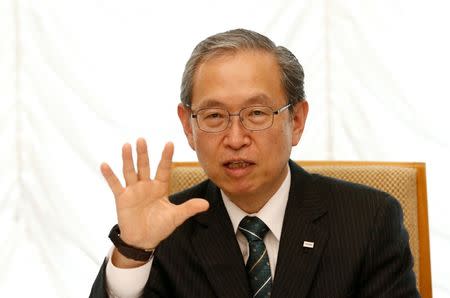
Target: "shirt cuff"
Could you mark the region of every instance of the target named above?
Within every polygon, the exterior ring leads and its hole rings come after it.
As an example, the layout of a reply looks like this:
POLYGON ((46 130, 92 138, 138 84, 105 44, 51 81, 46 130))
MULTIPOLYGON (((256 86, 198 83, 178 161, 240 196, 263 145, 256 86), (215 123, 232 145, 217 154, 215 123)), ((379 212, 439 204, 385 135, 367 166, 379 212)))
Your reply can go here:
POLYGON ((109 252, 107 257, 108 261, 106 268, 106 288, 109 298, 137 298, 141 296, 148 279, 153 259, 153 255, 146 264, 135 268, 121 268, 114 266, 111 260, 112 253, 115 247, 112 247, 109 252))

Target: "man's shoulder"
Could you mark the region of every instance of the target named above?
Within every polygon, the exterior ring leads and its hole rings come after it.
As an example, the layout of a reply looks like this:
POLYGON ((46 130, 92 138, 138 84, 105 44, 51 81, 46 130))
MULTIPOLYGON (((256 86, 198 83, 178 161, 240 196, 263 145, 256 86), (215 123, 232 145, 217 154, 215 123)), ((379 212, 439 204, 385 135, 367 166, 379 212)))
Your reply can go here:
POLYGON ((327 199, 327 204, 330 212, 337 216, 349 217, 354 216, 360 218, 359 222, 361 223, 365 220, 372 222, 376 216, 388 212, 396 216, 390 219, 396 221, 402 219, 402 214, 400 202, 390 194, 386 192, 367 185, 343 180, 316 174, 311 174, 318 185, 328 190, 328 195, 323 196, 327 199))
POLYGON ((375 208, 382 206, 390 206, 399 204, 397 200, 390 194, 374 187, 359 183, 352 182, 320 174, 312 173, 308 172, 299 166, 297 165, 295 170, 293 172, 293 183, 299 183, 300 188, 306 184, 309 193, 320 196, 323 200, 327 201, 327 205, 331 207, 337 204, 341 206, 356 207, 375 208))
POLYGON ((321 185, 322 187, 326 187, 333 191, 351 193, 360 193, 362 194, 371 193, 384 196, 388 194, 381 190, 371 186, 361 183, 354 182, 345 180, 342 179, 315 173, 310 173, 311 177, 314 182, 321 185))

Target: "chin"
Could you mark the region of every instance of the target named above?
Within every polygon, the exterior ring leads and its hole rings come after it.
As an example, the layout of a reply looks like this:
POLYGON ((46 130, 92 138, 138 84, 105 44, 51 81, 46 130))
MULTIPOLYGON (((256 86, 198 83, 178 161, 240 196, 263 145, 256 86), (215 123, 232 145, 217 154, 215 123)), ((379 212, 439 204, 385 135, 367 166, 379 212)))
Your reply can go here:
POLYGON ((254 184, 240 181, 236 181, 232 182, 229 181, 224 183, 219 186, 223 191, 230 195, 237 196, 249 195, 250 194, 254 192, 257 188, 254 184))

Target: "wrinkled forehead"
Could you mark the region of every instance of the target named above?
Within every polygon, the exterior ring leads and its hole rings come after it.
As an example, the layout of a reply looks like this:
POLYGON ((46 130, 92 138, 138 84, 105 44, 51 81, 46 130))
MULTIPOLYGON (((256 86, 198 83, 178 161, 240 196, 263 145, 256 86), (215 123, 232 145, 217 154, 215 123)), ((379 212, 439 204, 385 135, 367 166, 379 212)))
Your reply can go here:
MULTIPOLYGON (((247 98, 242 102, 241 102, 237 108, 241 108, 251 106, 267 106, 271 107, 276 105, 276 100, 270 97, 263 93, 259 93, 261 94, 256 94, 251 96, 247 98)), ((196 102, 193 108, 197 109, 212 108, 216 108, 231 109, 235 108, 230 102, 214 98, 203 98, 200 102, 196 102)))
POLYGON ((283 104, 286 99, 281 79, 281 73, 279 65, 274 55, 265 51, 253 51, 228 52, 209 57, 198 66, 194 75, 193 80, 191 104, 193 108, 198 107, 227 107, 257 105, 261 105, 273 107, 278 105, 278 98, 283 104))

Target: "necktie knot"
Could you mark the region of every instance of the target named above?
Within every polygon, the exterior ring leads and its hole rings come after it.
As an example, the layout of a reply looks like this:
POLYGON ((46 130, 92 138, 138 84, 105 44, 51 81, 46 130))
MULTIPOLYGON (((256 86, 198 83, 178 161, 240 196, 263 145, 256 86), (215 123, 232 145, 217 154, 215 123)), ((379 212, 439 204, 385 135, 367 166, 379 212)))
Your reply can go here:
POLYGON ((243 234, 247 239, 249 242, 256 241, 262 241, 265 235, 269 230, 269 229, 263 221, 257 217, 245 216, 241 221, 238 228, 243 234))

